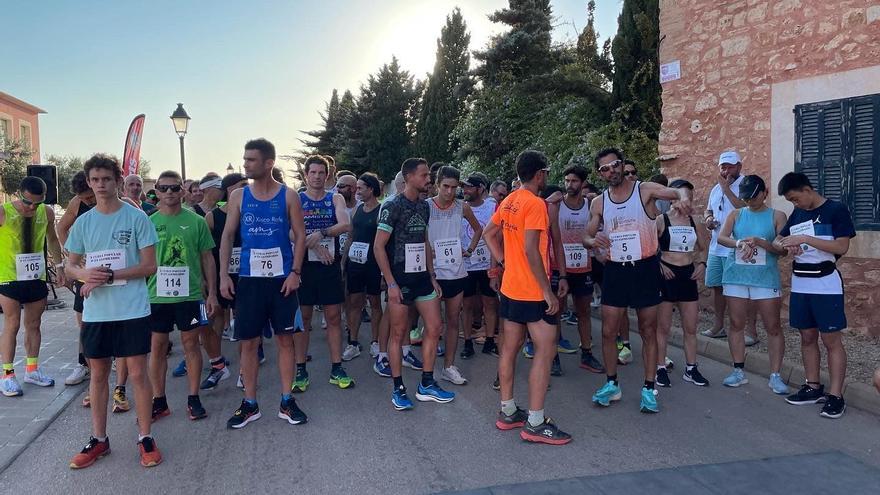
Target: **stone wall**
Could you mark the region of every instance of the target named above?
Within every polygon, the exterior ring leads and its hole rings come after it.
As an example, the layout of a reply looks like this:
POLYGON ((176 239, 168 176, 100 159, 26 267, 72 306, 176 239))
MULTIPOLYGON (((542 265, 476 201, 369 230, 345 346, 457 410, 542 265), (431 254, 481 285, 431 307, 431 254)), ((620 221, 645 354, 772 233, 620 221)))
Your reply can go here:
MULTIPOLYGON (((794 142, 771 143, 771 102, 774 84, 880 65, 880 3, 876 0, 839 0, 830 2, 809 0, 661 0, 660 26, 661 30, 660 63, 681 60, 681 79, 663 84, 663 119, 659 149, 664 173, 671 177, 686 176, 696 185, 696 202, 702 208, 709 190, 716 181, 718 156, 724 149, 737 149, 743 157, 744 173, 759 173, 773 186, 779 179, 771 174, 771 146, 794 146, 794 142)), ((880 303, 880 253, 860 258, 847 257, 839 263, 846 282, 850 327, 880 336, 880 326, 869 327, 869 310, 880 303)), ((858 242, 876 246, 877 232, 860 232, 858 242)), ((870 253, 871 249, 860 248, 853 252, 870 253)), ((783 164, 784 170, 793 170, 793 164, 783 164)))

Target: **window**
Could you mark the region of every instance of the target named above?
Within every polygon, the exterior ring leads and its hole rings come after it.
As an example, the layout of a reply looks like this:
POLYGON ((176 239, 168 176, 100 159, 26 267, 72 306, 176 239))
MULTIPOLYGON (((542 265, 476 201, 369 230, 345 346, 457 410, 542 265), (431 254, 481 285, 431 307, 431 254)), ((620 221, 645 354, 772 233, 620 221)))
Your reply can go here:
POLYGON ((800 105, 794 108, 796 132, 795 170, 806 174, 818 191, 826 197, 840 201, 847 205, 851 211, 856 228, 860 230, 880 230, 880 94, 800 105))
POLYGON ((11 121, 6 119, 0 118, 0 144, 12 139, 11 132, 11 121))
POLYGON ((29 124, 22 122, 20 122, 19 138, 23 145, 29 149, 30 149, 32 145, 31 132, 31 128, 29 124))

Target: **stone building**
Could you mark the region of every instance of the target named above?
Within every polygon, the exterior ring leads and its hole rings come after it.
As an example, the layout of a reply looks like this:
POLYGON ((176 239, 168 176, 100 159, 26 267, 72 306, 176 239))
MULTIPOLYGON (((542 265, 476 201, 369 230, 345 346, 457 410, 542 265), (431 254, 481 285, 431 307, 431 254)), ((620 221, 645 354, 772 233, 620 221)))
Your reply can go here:
POLYGON ((880 3, 876 0, 660 0, 660 60, 663 77, 663 123, 659 139, 662 168, 668 176, 686 176, 695 183, 697 202, 701 209, 717 175, 717 156, 726 149, 737 149, 743 157, 743 172, 760 174, 770 185, 773 206, 790 213, 790 204, 774 194, 779 177, 792 170, 804 171, 825 196, 845 202, 853 213, 858 233, 847 256, 838 264, 844 276, 850 328, 880 336, 880 325, 869 323, 870 312, 880 304, 880 3))

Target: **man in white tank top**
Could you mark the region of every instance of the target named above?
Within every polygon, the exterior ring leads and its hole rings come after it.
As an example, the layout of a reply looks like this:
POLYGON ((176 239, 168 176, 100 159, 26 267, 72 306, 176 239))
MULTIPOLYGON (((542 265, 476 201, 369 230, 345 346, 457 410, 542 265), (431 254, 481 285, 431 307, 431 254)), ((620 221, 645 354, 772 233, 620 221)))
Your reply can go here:
POLYGON ((657 309, 661 301, 659 276, 658 241, 655 220, 658 214, 655 200, 678 200, 677 207, 686 214, 690 214, 691 205, 686 193, 657 184, 627 181, 622 174, 624 157, 621 151, 613 148, 601 150, 596 156, 595 167, 608 186, 605 192, 591 203, 590 211, 591 215, 583 243, 587 248, 605 250, 607 256, 602 285, 603 355, 607 372, 607 383, 592 397, 595 404, 609 406, 610 402, 622 398, 617 378, 617 355, 616 338, 620 321, 629 306, 637 310, 639 329, 643 344, 645 382, 641 392, 641 412, 659 412, 654 389, 657 345, 656 341, 657 309), (604 232, 598 233, 599 225, 604 222, 604 232))

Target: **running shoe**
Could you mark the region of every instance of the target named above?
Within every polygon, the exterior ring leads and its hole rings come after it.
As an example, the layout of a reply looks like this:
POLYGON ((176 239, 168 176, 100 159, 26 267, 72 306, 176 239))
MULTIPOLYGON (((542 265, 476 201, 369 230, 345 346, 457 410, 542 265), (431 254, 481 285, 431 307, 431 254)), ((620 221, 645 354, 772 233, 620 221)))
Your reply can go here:
POLYGON ((90 375, 90 371, 88 367, 81 364, 77 364, 71 372, 65 379, 65 385, 73 386, 81 383, 87 379, 90 375))
POLYGON ((26 372, 24 378, 24 382, 27 383, 43 387, 50 387, 55 385, 55 380, 51 377, 46 374, 39 367, 35 370, 30 372, 26 372))
POLYGON ((241 373, 239 373, 236 385, 236 387, 240 389, 244 389, 243 377, 241 373))
POLYGON ((343 367, 339 366, 336 370, 331 370, 329 383, 337 386, 341 389, 346 389, 354 386, 355 382, 347 373, 343 367))
POLYGON ((278 418, 286 420, 289 424, 294 425, 304 424, 308 421, 307 416, 298 406, 293 397, 290 397, 289 399, 281 401, 278 418))
POLYGON ((167 403, 163 404, 159 403, 156 397, 153 400, 151 417, 153 422, 155 422, 163 417, 170 415, 170 410, 167 405, 167 403))
POLYGON ((468 382, 461 374, 459 369, 454 364, 452 366, 444 368, 441 373, 441 379, 445 380, 457 385, 464 385, 468 382))
POLYGON ((550 372, 551 376, 559 377, 564 375, 561 364, 559 357, 557 353, 552 362, 551 366, 551 370, 550 372))
POLYGON ((789 394, 790 390, 788 386, 784 382, 781 377, 780 373, 771 373, 769 379, 768 383, 768 387, 775 393, 781 395, 785 395, 789 394))
POLYGON ((470 359, 475 355, 475 351, 473 345, 473 340, 465 340, 463 348, 460 353, 460 357, 463 359, 470 359))
POLYGON ((666 368, 658 368, 655 375, 655 380, 656 384, 662 387, 671 387, 671 383, 668 372, 666 368))
POLYGON ((746 347, 750 347, 755 345, 759 343, 760 341, 756 338, 748 334, 747 333, 744 337, 745 345, 746 347))
POLYGON ((185 360, 181 360, 172 372, 172 377, 182 377, 187 375, 187 369, 185 360))
POLYGON ((686 369, 683 375, 683 380, 694 384, 698 386, 708 386, 709 382, 702 376, 698 369, 696 365, 689 371, 686 369))
POLYGON ((515 412, 509 416, 502 411, 499 411, 495 425, 498 429, 506 431, 511 429, 520 428, 524 426, 528 418, 528 413, 524 410, 518 407, 517 407, 515 412))
POLYGON ((820 385, 818 389, 810 387, 808 384, 804 384, 799 391, 794 394, 788 396, 785 400, 790 404, 797 405, 801 405, 821 403, 826 401, 826 397, 824 391, 824 385, 820 385))
POLYGON ((418 400, 423 402, 430 401, 441 403, 451 402, 455 397, 454 393, 443 390, 436 381, 434 381, 426 387, 420 383, 417 390, 416 397, 418 400))
POLYGON ((99 459, 110 454, 109 436, 103 442, 98 440, 94 437, 90 437, 90 439, 81 451, 73 457, 68 466, 72 469, 80 469, 88 467, 92 465, 99 459))
POLYGON ((821 416, 832 419, 838 419, 844 414, 846 406, 843 398, 829 394, 828 394, 824 405, 820 413, 821 416))
POLYGON ((402 388, 395 389, 392 394, 392 403, 394 408, 399 411, 407 410, 411 410, 414 406, 412 402, 409 398, 406 392, 406 388, 400 387, 402 388))
POLYGON ((421 327, 414 327, 410 332, 410 337, 411 345, 417 345, 421 344, 424 329, 421 327))
POLYGON ((306 369, 302 368, 298 368, 296 374, 294 382, 292 385, 291 390, 294 393, 304 393, 310 384, 309 375, 306 369))
POLYGON ((222 335, 222 339, 227 341, 234 342, 238 340, 234 338, 234 330, 232 326, 231 326, 224 328, 222 335))
POLYGON ((656 397, 655 390, 648 389, 647 387, 643 387, 641 391, 640 411, 644 413, 659 413, 659 408, 656 397))
POLYGON ((675 364, 673 360, 671 360, 667 355, 664 360, 664 364, 667 369, 670 370, 674 369, 675 364))
POLYGON ((618 401, 621 399, 622 395, 621 391, 618 385, 615 385, 613 381, 607 381, 592 397, 592 401, 596 404, 604 407, 608 407, 611 401, 618 401))
POLYGON ((140 450, 141 465, 144 467, 154 467, 162 462, 162 457, 153 438, 148 436, 138 442, 139 452, 140 450))
POLYGON ((370 356, 375 359, 378 355, 380 351, 379 343, 374 341, 375 342, 371 342, 370 347, 370 356))
POLYGON ((445 349, 441 342, 440 344, 438 341, 437 351, 436 353, 437 357, 441 357, 445 356, 445 349))
POLYGON ((544 422, 537 426, 533 426, 526 421, 520 433, 520 437, 526 441, 538 443, 543 443, 553 445, 563 445, 569 443, 572 439, 570 435, 562 431, 554 424, 550 418, 545 418, 544 422))
POLYGON ((500 390, 500 377, 496 374, 495 380, 493 381, 492 388, 497 391, 500 390))
POLYGON ((361 354, 361 350, 359 345, 348 344, 343 352, 342 356, 342 360, 347 362, 357 357, 361 354))
POLYGON ((23 392, 22 388, 14 374, 8 374, 3 377, 0 381, 0 392, 5 396, 9 397, 22 396, 23 392))
POLYGON ((630 348, 622 344, 618 346, 619 350, 618 359, 618 363, 621 365, 625 365, 629 364, 633 361, 633 357, 632 352, 630 348))
POLYGON ((402 363, 403 366, 419 371, 423 370, 423 364, 414 354, 411 349, 407 354, 403 356, 402 363))
POLYGON ((382 360, 376 359, 373 364, 373 369, 375 373, 382 377, 391 377, 391 371, 390 364, 386 358, 380 359, 382 360))
POLYGON ((568 340, 564 338, 560 338, 557 345, 557 350, 559 353, 570 354, 576 353, 578 351, 578 347, 574 345, 568 340))
POLYGON ((261 418, 261 414, 258 405, 255 401, 252 406, 246 399, 243 399, 239 408, 235 411, 233 415, 227 422, 227 428, 234 429, 238 429, 242 428, 248 424, 261 418))
POLYGON ((524 346, 522 352, 524 357, 528 359, 532 359, 534 356, 534 349, 532 341, 528 341, 524 346))
POLYGON ((499 357, 499 351, 496 342, 492 341, 486 341, 483 345, 481 352, 485 354, 491 355, 495 357, 499 357))
POLYGON ((604 367, 593 354, 592 352, 585 352, 582 348, 580 363, 580 367, 594 373, 605 373, 605 369, 604 367))
POLYGON ((748 384, 748 378, 746 377, 742 368, 734 368, 732 372, 723 380, 723 385, 729 387, 738 387, 745 384, 748 384))
POLYGON ((91 405, 90 400, 90 395, 86 394, 83 399, 81 403, 81 406, 85 408, 90 408, 91 405))
POLYGON ((113 399, 113 413, 122 413, 126 412, 130 410, 130 405, 127 399, 124 388, 118 386, 114 388, 113 399))
POLYGON ((715 338, 723 338, 727 337, 726 331, 723 328, 716 330, 710 328, 702 331, 701 330, 700 334, 706 337, 715 338))
POLYGON ((190 420, 198 420, 207 417, 207 413, 202 405, 199 396, 189 397, 188 400, 187 408, 190 420))
POLYGON ((223 368, 217 368, 211 367, 208 375, 200 386, 200 390, 213 390, 220 382, 229 378, 231 374, 228 367, 224 366, 223 368))

